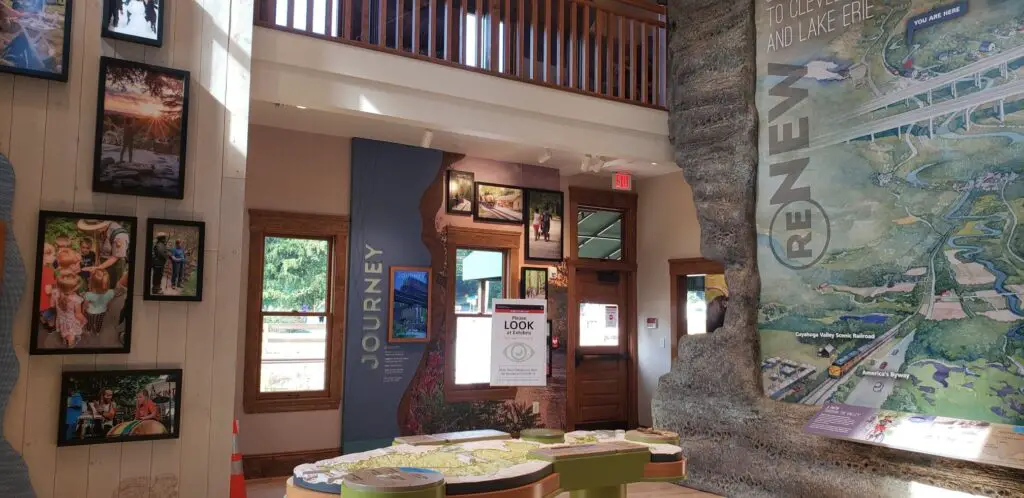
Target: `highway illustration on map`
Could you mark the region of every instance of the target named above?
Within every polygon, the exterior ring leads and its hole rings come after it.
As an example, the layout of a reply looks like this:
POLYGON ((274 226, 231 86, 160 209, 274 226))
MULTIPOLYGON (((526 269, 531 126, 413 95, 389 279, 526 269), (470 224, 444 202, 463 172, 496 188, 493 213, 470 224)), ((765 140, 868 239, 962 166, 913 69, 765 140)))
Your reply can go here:
POLYGON ((871 9, 863 21, 786 47, 769 46, 779 26, 768 23, 769 9, 758 14, 758 108, 762 126, 758 190, 758 259, 762 285, 759 319, 763 383, 767 397, 805 404, 843 403, 904 412, 1024 425, 1024 1, 857 0, 871 9), (770 154, 764 143, 777 138, 775 124, 796 129, 799 116, 808 116, 808 141, 802 149, 770 154), (779 105, 793 88, 806 90, 806 96, 791 108, 779 105), (787 188, 789 195, 807 194, 805 201, 778 202, 787 188), (778 72, 786 69, 800 76, 789 82, 778 72))

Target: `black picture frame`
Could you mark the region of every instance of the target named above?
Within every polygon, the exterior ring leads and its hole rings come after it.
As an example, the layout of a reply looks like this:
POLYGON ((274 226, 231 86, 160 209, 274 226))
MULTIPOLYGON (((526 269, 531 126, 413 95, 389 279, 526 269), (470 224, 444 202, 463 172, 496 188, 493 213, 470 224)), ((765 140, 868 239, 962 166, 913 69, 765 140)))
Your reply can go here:
POLYGON ((547 369, 546 376, 551 379, 552 376, 552 367, 553 347, 552 336, 553 332, 552 325, 552 320, 548 318, 547 323, 547 335, 546 339, 547 361, 547 369))
POLYGON ((520 211, 518 218, 514 217, 488 216, 481 215, 481 209, 491 209, 484 206, 487 203, 481 202, 481 188, 498 188, 515 190, 519 192, 519 198, 521 209, 525 209, 524 189, 516 186, 478 182, 474 182, 473 209, 473 217, 474 221, 491 223, 512 224, 516 224, 520 225, 524 223, 523 210, 520 211))
MULTIPOLYGON (((100 63, 95 140, 94 147, 93 187, 94 192, 183 200, 184 196, 190 89, 190 73, 187 71, 101 56, 100 63), (117 166, 119 162, 123 164, 125 149, 123 142, 124 130, 127 125, 117 128, 115 122, 134 123, 136 119, 147 119, 137 115, 130 115, 124 112, 111 112, 109 123, 112 128, 110 138, 122 140, 122 144, 104 144, 106 122, 108 89, 107 78, 111 70, 133 70, 154 73, 182 82, 180 105, 175 105, 176 112, 180 112, 180 122, 176 132, 164 138, 173 144, 162 149, 169 149, 170 153, 141 149, 140 151, 154 156, 177 157, 177 174, 168 176, 166 170, 172 166, 164 164, 144 164, 131 161, 136 147, 127 148, 132 166, 117 166), (112 157, 104 157, 104 145, 121 149, 117 161, 112 157), (158 175, 172 179, 170 187, 161 184, 151 185, 158 175), (114 130, 118 129, 122 131, 119 138, 114 130), (116 166, 119 171, 105 171, 116 166), (179 144, 174 151, 173 143, 179 144)), ((157 140, 151 140, 151 147, 157 147, 157 140)), ((151 77, 153 74, 143 74, 142 77, 151 77)), ((155 114, 151 119, 158 119, 155 114)), ((166 96, 160 100, 167 100, 166 96)), ((156 110, 151 108, 150 113, 156 110)))
MULTIPOLYGON (((36 252, 39 256, 34 271, 33 302, 29 351, 30 355, 111 354, 129 353, 131 345, 133 295, 135 271, 135 249, 138 232, 138 222, 136 217, 43 210, 39 214, 36 252), (46 310, 41 310, 44 268, 54 271, 50 289, 60 289, 57 274, 61 243, 51 245, 54 255, 54 263, 46 263, 47 230, 50 224, 59 220, 64 223, 72 222, 76 230, 70 234, 76 236, 79 241, 89 238, 91 246, 95 246, 95 261, 99 264, 101 239, 112 247, 124 241, 120 237, 126 233, 129 238, 125 254, 125 261, 117 262, 107 268, 109 288, 116 293, 108 302, 107 306, 121 297, 121 312, 115 314, 108 311, 101 321, 101 329, 111 323, 120 346, 114 347, 69 347, 66 343, 60 347, 40 345, 41 338, 50 343, 60 343, 64 335, 58 326, 55 306, 48 306, 46 310), (53 310, 53 328, 43 323, 43 314, 48 310, 53 310), (125 291, 118 296, 117 283, 125 276, 125 291), (123 315, 123 331, 118 323, 123 315), (98 230, 105 224, 104 233, 98 230), (92 238, 83 234, 93 233, 92 238), (101 232, 106 240, 98 237, 101 232)), ((73 252, 78 254, 80 268, 86 268, 81 263, 81 245, 75 250, 70 236, 66 236, 73 252)), ((103 341, 101 331, 91 343, 103 341)), ((47 304, 53 302, 52 297, 47 297, 47 304)), ((86 333, 86 324, 79 337, 86 333)), ((80 280, 84 272, 78 271, 80 280)), ((71 294, 84 294, 79 290, 71 294)), ((79 289, 83 286, 79 281, 79 289)), ((67 231, 67 225, 62 230, 67 231)))
MULTIPOLYGON (((13 74, 38 78, 48 80, 67 82, 69 73, 71 46, 71 31, 73 15, 73 0, 65 0, 64 7, 64 21, 60 26, 63 36, 61 47, 61 64, 59 72, 0 64, 0 71, 13 74)), ((0 45, 0 53, 6 50, 14 43, 22 43, 31 44, 23 30, 22 33, 14 37, 8 44, 0 45)), ((17 25, 20 21, 10 18, 8 22, 17 25)), ((45 0, 42 5, 44 9, 47 4, 45 0)), ((43 61, 35 61, 40 65, 43 61)), ((25 47, 26 51, 32 47, 25 47)))
MULTIPOLYGON (((564 226, 565 218, 564 193, 560 191, 537 189, 526 189, 524 208, 524 260, 540 261, 561 262, 564 258, 565 231, 564 226), (557 198, 556 207, 554 215, 557 215, 557 237, 556 251, 553 255, 548 253, 540 254, 540 244, 534 243, 538 235, 534 233, 532 208, 535 203, 541 202, 545 198, 557 198)), ((550 222, 549 233, 556 227, 555 219, 550 222)))
POLYGON ((470 216, 473 214, 475 205, 474 201, 476 192, 475 185, 475 175, 471 172, 455 170, 450 170, 446 171, 445 194, 446 213, 459 216, 470 216), (459 180, 468 180, 469 184, 469 199, 462 199, 470 204, 468 210, 459 210, 453 203, 453 183, 459 180))
POLYGON ((548 297, 549 285, 549 271, 547 267, 528 267, 525 266, 521 267, 520 284, 520 299, 542 299, 546 301, 548 297), (544 297, 528 297, 526 292, 527 286, 527 275, 530 273, 536 273, 543 274, 544 280, 544 297))
MULTIPOLYGON (((68 371, 62 372, 60 397, 58 402, 57 447, 175 439, 180 438, 182 383, 183 373, 181 369, 141 369, 133 370, 68 371), (173 385, 163 386, 174 390, 169 396, 162 393, 158 396, 148 395, 149 399, 160 411, 166 411, 167 406, 159 407, 169 403, 173 418, 169 424, 159 423, 169 432, 162 434, 154 434, 119 436, 107 436, 118 429, 136 428, 127 418, 130 413, 114 410, 114 420, 110 422, 113 427, 106 433, 101 432, 106 428, 101 418, 95 417, 90 421, 75 421, 74 433, 84 435, 87 430, 93 430, 101 433, 97 437, 76 439, 68 438, 70 429, 68 418, 73 396, 72 391, 79 393, 78 399, 79 411, 84 413, 89 404, 75 386, 80 384, 109 385, 114 391, 114 399, 119 409, 123 405, 115 400, 119 398, 123 400, 132 396, 113 388, 116 384, 116 379, 130 376, 147 377, 167 377, 164 383, 173 385), (116 420, 125 420, 114 425, 116 420), (96 428, 97 422, 101 427, 96 428), (161 398, 167 401, 160 402, 161 398)), ((97 388, 90 396, 96 400, 102 395, 97 388)), ((126 403, 122 408, 128 408, 136 405, 126 403)), ((152 387, 153 382, 145 386, 152 387)), ((161 419, 167 418, 162 414, 161 419)))
POLYGON ((110 22, 114 13, 113 8, 116 3, 120 3, 121 0, 104 0, 103 5, 103 16, 101 30, 101 37, 131 42, 154 47, 162 47, 164 32, 164 18, 163 14, 166 0, 149 0, 157 5, 154 13, 156 17, 155 24, 156 28, 155 32, 156 38, 149 38, 116 31, 110 29, 110 22))
MULTIPOLYGON (((174 301, 197 302, 202 301, 204 272, 205 236, 205 223, 201 221, 179 220, 156 218, 147 219, 145 255, 143 299, 151 301, 174 301), (153 272, 155 236, 159 226, 174 226, 194 229, 198 230, 196 246, 192 249, 195 256, 195 295, 172 295, 153 292, 153 272)), ((174 249, 170 235, 167 242, 170 249, 174 249)), ((172 265, 171 271, 172 279, 174 274, 172 265)), ((161 280, 161 290, 164 284, 161 280)))

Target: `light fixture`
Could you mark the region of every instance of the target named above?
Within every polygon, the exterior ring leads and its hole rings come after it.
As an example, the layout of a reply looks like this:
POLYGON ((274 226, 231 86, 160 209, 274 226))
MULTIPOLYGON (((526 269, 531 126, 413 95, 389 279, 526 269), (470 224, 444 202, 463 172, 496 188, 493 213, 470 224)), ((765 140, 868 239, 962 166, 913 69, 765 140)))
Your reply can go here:
POLYGON ((581 164, 581 170, 584 172, 588 172, 590 169, 590 164, 592 160, 592 155, 588 154, 582 159, 581 164))
POLYGON ((539 164, 543 164, 550 160, 552 156, 551 153, 550 149, 546 148, 543 151, 543 152, 539 158, 538 157, 538 162, 539 164))
POLYGON ((294 106, 298 109, 303 110, 307 109, 307 107, 305 106, 299 105, 294 106))
POLYGON ((433 136, 433 132, 430 130, 425 130, 420 144, 424 148, 430 148, 432 142, 433 136))

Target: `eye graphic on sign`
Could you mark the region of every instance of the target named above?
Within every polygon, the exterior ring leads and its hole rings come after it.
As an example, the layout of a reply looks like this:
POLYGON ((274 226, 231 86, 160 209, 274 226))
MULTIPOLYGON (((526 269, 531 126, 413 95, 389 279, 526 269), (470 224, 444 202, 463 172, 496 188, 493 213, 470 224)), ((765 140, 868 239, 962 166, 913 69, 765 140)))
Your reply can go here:
POLYGON ((508 360, 515 362, 525 362, 534 356, 535 352, 532 347, 524 343, 513 343, 506 346, 503 353, 508 360))

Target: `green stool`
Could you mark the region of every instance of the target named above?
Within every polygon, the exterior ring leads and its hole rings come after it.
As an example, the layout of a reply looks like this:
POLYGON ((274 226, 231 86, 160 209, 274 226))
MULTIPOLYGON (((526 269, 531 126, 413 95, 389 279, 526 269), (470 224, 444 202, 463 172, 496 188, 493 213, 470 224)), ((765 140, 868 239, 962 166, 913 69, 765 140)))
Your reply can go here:
POLYGON ((537 428, 532 428, 530 429, 524 429, 520 434, 520 439, 527 441, 544 444, 556 444, 563 443, 565 432, 557 429, 537 428))
POLYGON ((341 497, 346 498, 445 498, 445 485, 444 476, 439 472, 423 469, 386 467, 387 468, 361 469, 346 475, 341 485, 341 497))

